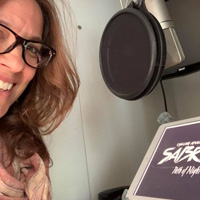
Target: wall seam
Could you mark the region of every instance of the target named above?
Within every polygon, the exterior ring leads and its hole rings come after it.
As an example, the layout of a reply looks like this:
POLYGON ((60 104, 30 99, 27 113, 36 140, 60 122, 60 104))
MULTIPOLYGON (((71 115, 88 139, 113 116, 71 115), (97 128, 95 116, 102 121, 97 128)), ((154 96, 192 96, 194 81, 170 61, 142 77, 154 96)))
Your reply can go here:
POLYGON ((89 173, 90 175, 89 170, 89 166, 88 162, 87 149, 86 145, 85 130, 83 120, 82 104, 81 99, 81 95, 79 91, 79 100, 80 104, 79 102, 80 108, 81 118, 81 122, 83 133, 83 137, 84 149, 86 161, 87 177, 88 185, 90 200, 92 200, 91 187, 90 178, 89 173))

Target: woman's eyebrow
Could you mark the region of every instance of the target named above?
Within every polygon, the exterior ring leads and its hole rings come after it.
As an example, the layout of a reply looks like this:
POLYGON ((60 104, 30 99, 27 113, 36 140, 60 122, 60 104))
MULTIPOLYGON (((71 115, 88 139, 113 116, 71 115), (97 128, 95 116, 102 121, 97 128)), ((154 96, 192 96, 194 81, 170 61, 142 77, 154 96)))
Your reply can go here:
POLYGON ((42 39, 40 37, 34 36, 26 39, 29 40, 38 42, 42 42, 42 39))
POLYGON ((12 26, 7 22, 3 20, 0 20, 0 23, 8 27, 12 26))
MULTIPOLYGON (((38 36, 34 36, 26 38, 28 40, 39 42, 42 42, 42 39, 38 36)), ((12 28, 12 25, 6 21, 2 20, 0 20, 0 23, 4 25, 15 32, 12 28)))

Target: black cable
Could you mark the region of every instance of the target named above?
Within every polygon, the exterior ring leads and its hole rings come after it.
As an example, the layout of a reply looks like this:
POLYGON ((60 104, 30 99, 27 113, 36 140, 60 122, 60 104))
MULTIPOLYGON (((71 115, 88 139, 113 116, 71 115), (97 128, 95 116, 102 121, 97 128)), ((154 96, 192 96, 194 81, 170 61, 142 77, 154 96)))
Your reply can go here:
POLYGON ((163 96, 165 108, 165 111, 168 112, 167 103, 164 89, 162 82, 162 79, 160 82, 163 96))

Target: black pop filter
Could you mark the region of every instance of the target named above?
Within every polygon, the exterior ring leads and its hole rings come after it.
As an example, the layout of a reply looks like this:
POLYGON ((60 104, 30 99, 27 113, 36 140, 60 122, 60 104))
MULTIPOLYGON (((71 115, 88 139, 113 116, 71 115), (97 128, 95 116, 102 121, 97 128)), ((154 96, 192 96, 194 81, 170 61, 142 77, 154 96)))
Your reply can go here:
POLYGON ((100 47, 100 63, 102 75, 107 86, 115 95, 121 98, 129 100, 133 100, 141 98, 151 92, 161 78, 166 58, 166 44, 164 35, 159 23, 147 10, 143 1, 138 7, 132 2, 127 8, 120 11, 113 16, 107 24, 102 36, 100 47))

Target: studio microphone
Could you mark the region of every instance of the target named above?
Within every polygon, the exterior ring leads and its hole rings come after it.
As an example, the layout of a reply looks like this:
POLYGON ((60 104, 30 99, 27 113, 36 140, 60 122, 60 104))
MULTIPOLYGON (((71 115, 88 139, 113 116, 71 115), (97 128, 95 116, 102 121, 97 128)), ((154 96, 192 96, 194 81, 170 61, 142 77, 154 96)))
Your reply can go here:
POLYGON ((167 48, 167 52, 166 63, 165 68, 168 68, 178 64, 182 62, 185 58, 185 56, 178 38, 176 33, 174 24, 171 18, 167 8, 166 4, 164 0, 145 0, 145 3, 146 7, 151 14, 158 20, 163 30, 165 36, 167 48))

